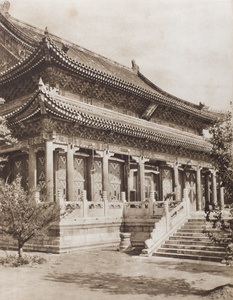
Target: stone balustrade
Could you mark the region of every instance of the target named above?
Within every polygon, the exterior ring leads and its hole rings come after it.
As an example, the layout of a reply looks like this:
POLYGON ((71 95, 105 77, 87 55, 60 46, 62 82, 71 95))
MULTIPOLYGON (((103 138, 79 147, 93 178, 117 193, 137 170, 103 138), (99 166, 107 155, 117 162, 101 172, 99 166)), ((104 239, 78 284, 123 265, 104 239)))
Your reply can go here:
POLYGON ((170 205, 168 200, 164 202, 164 208, 165 214, 159 221, 155 223, 155 227, 151 233, 151 237, 145 241, 145 248, 142 252, 142 255, 147 256, 151 255, 155 249, 159 247, 164 240, 173 232, 189 217, 190 213, 190 200, 188 196, 188 189, 184 189, 184 196, 183 201, 176 205, 173 209, 169 209, 170 205))

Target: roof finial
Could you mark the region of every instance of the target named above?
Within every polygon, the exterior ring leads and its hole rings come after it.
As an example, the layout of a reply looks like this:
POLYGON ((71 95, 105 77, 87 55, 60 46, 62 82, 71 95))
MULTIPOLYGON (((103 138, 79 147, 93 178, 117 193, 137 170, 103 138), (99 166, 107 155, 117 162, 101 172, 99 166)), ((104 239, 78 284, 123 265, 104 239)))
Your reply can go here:
POLYGON ((0 4, 0 11, 2 14, 9 15, 8 10, 9 12, 10 6, 10 2, 8 1, 4 1, 4 3, 2 4, 0 4))
POLYGON ((5 103, 5 99, 1 98, 0 99, 0 105, 5 103))
POLYGON ((66 54, 68 52, 69 48, 69 46, 68 45, 63 43, 62 45, 62 49, 66 54))
POLYGON ((44 32, 45 35, 48 35, 49 34, 47 26, 46 25, 44 32))
POLYGON ((132 63, 132 68, 135 73, 138 73, 139 71, 139 67, 136 63, 134 59, 130 62, 132 63))
POLYGON ((40 77, 38 85, 38 89, 43 92, 46 93, 46 87, 41 77, 40 77))

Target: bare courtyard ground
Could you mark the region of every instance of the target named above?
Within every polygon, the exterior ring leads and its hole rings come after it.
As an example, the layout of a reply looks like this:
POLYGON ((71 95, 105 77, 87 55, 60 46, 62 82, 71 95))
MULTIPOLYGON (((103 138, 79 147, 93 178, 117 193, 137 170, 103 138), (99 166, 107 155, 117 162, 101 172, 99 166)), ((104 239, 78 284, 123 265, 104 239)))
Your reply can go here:
MULTIPOLYGON (((137 255, 121 253, 111 248, 99 250, 83 250, 78 252, 58 255, 44 254, 37 254, 47 259, 47 262, 42 265, 31 266, 23 266, 16 268, 0 266, 0 299, 5 300, 15 299, 18 300, 57 300, 64 299, 69 300, 73 299, 84 300, 112 299, 123 300, 134 299, 132 300, 163 299, 214 299, 228 300, 232 299, 233 268, 217 263, 169 259, 153 257, 149 258, 138 257, 137 255)), ((0 250, 0 256, 4 256, 5 252, 0 250)))

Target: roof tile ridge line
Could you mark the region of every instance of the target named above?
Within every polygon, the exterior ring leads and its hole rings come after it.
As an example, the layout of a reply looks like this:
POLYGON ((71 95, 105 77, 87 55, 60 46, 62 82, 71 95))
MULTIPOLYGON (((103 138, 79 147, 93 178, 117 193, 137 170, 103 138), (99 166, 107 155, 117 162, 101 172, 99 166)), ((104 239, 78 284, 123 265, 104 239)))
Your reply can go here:
POLYGON ((38 89, 31 98, 32 99, 30 99, 26 102, 21 105, 20 107, 16 108, 13 112, 5 114, 4 116, 7 118, 10 118, 15 116, 20 113, 25 109, 35 100, 38 95, 40 91, 38 89))
MULTIPOLYGON (((64 100, 69 100, 69 98, 58 94, 57 93, 55 101, 59 100, 58 101, 60 102, 64 100)), ((169 130, 173 131, 170 133, 172 134, 180 135, 181 134, 179 129, 169 127, 169 130), (180 132, 177 132, 178 131, 180 132)), ((150 121, 147 121, 143 119, 140 119, 136 117, 130 116, 130 118, 135 118, 141 122, 148 122, 142 125, 144 126, 149 124, 147 123, 149 122, 151 123, 150 121)), ((165 130, 163 129, 167 126, 160 124, 154 123, 152 122, 152 124, 157 126, 161 130, 165 130)), ((196 138, 196 134, 191 133, 192 135, 190 138, 190 134, 189 134, 185 132, 184 135, 190 139, 195 138, 196 138)), ((78 106, 72 103, 67 103, 66 101, 66 105, 73 108, 74 109, 78 106)), ((100 108, 101 110, 105 110, 109 111, 108 109, 101 107, 101 108, 97 106, 92 105, 92 107, 100 108)), ((51 95, 49 91, 49 96, 51 95)), ((116 113, 118 114, 120 114, 121 113, 116 113)), ((52 96, 53 98, 53 93, 52 96)), ((117 112, 113 112, 115 113, 117 112)), ((133 120, 132 121, 133 123, 133 120)))
MULTIPOLYGON (((138 127, 139 126, 128 125, 127 123, 127 126, 126 126, 128 130, 135 130, 137 133, 132 135, 140 136, 139 137, 145 132, 144 135, 149 135, 149 139, 151 136, 151 139, 156 138, 156 136, 161 138, 163 139, 167 139, 170 141, 180 142, 182 143, 183 142, 188 145, 199 145, 204 148, 210 148, 206 145, 204 145, 205 140, 197 141, 199 142, 192 141, 189 139, 179 137, 175 137, 168 135, 170 134, 161 133, 138 127)), ((86 113, 80 112, 77 113, 84 118, 90 119, 88 118, 93 118, 93 121, 97 121, 107 123, 105 118, 93 116, 91 115, 86 113)), ((65 105, 65 108, 61 103, 57 103, 55 98, 53 97, 48 93, 41 91, 40 92, 44 94, 46 98, 50 99, 49 100, 63 109, 68 110, 68 109, 65 105)), ((124 129, 124 124, 123 124, 119 122, 108 120, 109 125, 113 125, 112 126, 111 130, 118 132, 117 128, 118 129, 123 127, 124 129)), ((87 122, 83 120, 81 120, 85 123, 87 122)))
POLYGON ((4 16, 0 11, 0 21, 2 17, 4 23, 4 20, 8 26, 9 25, 14 34, 19 38, 22 38, 25 43, 29 43, 30 47, 32 42, 34 45, 35 46, 38 42, 32 38, 31 38, 21 30, 15 27, 15 26, 10 20, 10 18, 14 19, 14 18, 10 16, 8 17, 4 16))
POLYGON ((171 97, 175 100, 177 100, 185 104, 189 104, 187 105, 194 107, 198 109, 198 105, 190 102, 186 100, 180 98, 173 95, 159 87, 150 80, 143 74, 139 71, 138 70, 138 75, 143 81, 156 90, 158 90, 158 92, 160 92, 165 96, 171 97))
MULTIPOLYGON (((128 67, 116 61, 104 56, 86 48, 79 45, 75 43, 58 36, 53 34, 49 32, 49 36, 53 38, 55 41, 60 42, 64 42, 69 45, 77 49, 82 51, 83 50, 93 56, 101 58, 113 64, 123 68, 135 74, 131 67, 128 67)), ((41 29, 32 25, 22 21, 14 17, 11 16, 9 17, 17 22, 27 26, 27 27, 31 28, 37 32, 39 34, 44 35, 44 31, 41 29)))
POLYGON ((30 51, 32 51, 36 48, 32 46, 27 43, 21 39, 12 32, 2 23, 0 23, 0 24, 5 32, 9 33, 13 38, 13 39, 17 40, 17 41, 28 49, 30 49, 30 51))
MULTIPOLYGON (((38 56, 42 52, 38 50, 43 50, 43 46, 42 48, 40 43, 39 46, 36 48, 34 50, 31 54, 26 57, 18 62, 18 63, 13 66, 2 72, 0 72, 0 84, 1 82, 1 76, 6 76, 10 77, 10 75, 13 71, 17 70, 17 68, 21 66, 22 67, 31 62, 31 61, 35 61, 38 56)), ((4 81, 7 79, 3 79, 4 81)))
MULTIPOLYGON (((174 104, 178 104, 180 108, 184 108, 190 112, 190 110, 195 113, 195 115, 198 115, 204 117, 212 117, 212 115, 208 113, 200 111, 200 110, 193 108, 192 109, 194 110, 191 110, 191 107, 184 103, 177 102, 173 102, 175 101, 174 99, 170 99, 166 96, 157 94, 150 91, 144 88, 142 88, 134 84, 121 79, 115 76, 109 75, 109 74, 102 71, 99 71, 91 67, 85 65, 71 58, 55 44, 51 38, 48 40, 50 40, 51 46, 55 48, 55 50, 59 52, 61 56, 70 62, 74 64, 87 69, 95 73, 98 73, 98 75, 103 75, 103 77, 107 77, 111 79, 115 79, 117 82, 121 82, 122 84, 128 86, 125 88, 131 87, 137 91, 137 90, 141 91, 138 93, 145 93, 151 98, 150 96, 155 97, 158 102, 157 96, 163 102, 168 102, 166 103, 160 103, 162 104, 169 105, 169 101, 170 102, 174 104), (167 99, 163 99, 162 96, 166 98, 167 99)), ((131 92, 133 92, 132 89, 131 92)))
POLYGON ((18 61, 19 61, 19 58, 5 47, 5 45, 1 44, 0 43, 0 47, 4 48, 3 49, 7 51, 7 53, 9 53, 12 57, 18 61))
POLYGON ((208 111, 203 111, 197 108, 200 107, 196 104, 190 102, 186 100, 184 100, 173 95, 165 91, 156 85, 152 82, 139 71, 138 74, 141 79, 149 85, 156 90, 156 89, 163 94, 163 96, 170 98, 169 97, 173 98, 170 100, 178 101, 182 108, 183 105, 191 109, 191 108, 196 111, 195 112, 200 114, 204 116, 206 116, 213 117, 212 113, 208 111))

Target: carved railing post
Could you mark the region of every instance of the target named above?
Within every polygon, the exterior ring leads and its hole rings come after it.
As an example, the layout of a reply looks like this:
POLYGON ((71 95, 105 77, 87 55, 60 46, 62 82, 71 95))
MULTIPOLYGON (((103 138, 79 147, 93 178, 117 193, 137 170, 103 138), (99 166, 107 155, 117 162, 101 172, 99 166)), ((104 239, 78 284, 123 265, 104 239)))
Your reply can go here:
POLYGON ((58 198, 58 202, 60 206, 63 206, 64 202, 63 191, 62 189, 59 189, 57 193, 58 193, 57 198, 58 198))
POLYGON ((184 199, 186 206, 186 215, 189 216, 190 214, 190 200, 188 196, 189 192, 189 189, 185 188, 184 191, 184 199))
POLYGON ((170 229, 170 221, 169 206, 169 201, 165 201, 164 204, 165 210, 166 224, 166 231, 168 232, 170 229))
POLYGON ((35 201, 37 204, 40 203, 40 192, 38 191, 36 191, 34 195, 35 201))
POLYGON ((121 192, 121 200, 124 204, 126 201, 126 196, 125 192, 121 192))
POLYGON ((150 193, 149 206, 149 215, 152 216, 153 216, 153 206, 155 201, 154 196, 154 192, 152 189, 150 193))
POLYGON ((104 215, 106 218, 109 214, 109 203, 107 197, 107 191, 103 191, 103 195, 104 207, 104 215))
POLYGON ((88 204, 86 196, 86 190, 83 190, 82 193, 83 209, 83 217, 87 217, 88 208, 88 204))
POLYGON ((220 187, 220 209, 223 210, 224 210, 224 187, 220 187))

